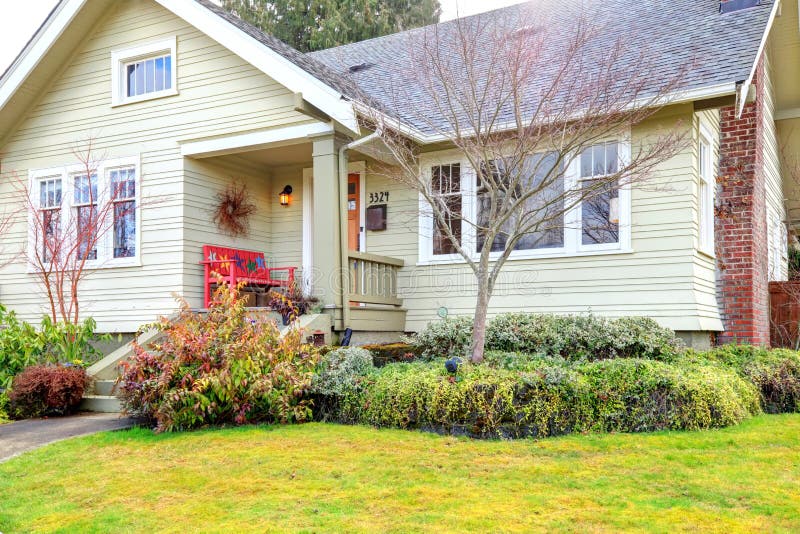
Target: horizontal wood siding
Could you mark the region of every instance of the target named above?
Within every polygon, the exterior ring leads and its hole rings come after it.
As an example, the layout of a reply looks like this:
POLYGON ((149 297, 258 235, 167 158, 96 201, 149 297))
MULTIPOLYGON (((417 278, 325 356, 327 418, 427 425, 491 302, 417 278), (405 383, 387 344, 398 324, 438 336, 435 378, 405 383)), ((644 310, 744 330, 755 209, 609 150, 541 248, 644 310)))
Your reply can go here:
POLYGON ((775 92, 771 56, 768 50, 764 55, 764 75, 762 100, 763 142, 761 147, 761 154, 765 178, 769 265, 769 281, 781 281, 788 279, 788 255, 785 225, 786 217, 781 170, 781 151, 778 139, 775 121, 775 92))
MULTIPOLYGON (((83 287, 83 311, 97 319, 101 330, 128 332, 176 308, 172 293, 184 293, 192 300, 199 295, 198 271, 199 245, 217 236, 209 225, 209 209, 214 193, 240 169, 262 205, 253 220, 254 232, 247 244, 271 246, 270 206, 277 197, 267 176, 241 169, 195 163, 184 164, 178 141, 305 123, 309 118, 294 111, 293 95, 285 88, 151 0, 128 0, 116 3, 84 39, 61 74, 53 80, 1 148, 0 214, 18 204, 11 181, 14 176, 27 178, 29 170, 76 163, 71 149, 80 141, 91 137, 104 157, 140 156, 142 194, 155 202, 142 211, 142 267, 104 269, 92 274, 83 287), (178 95, 111 108, 111 52, 177 36, 178 95)), ((22 260, 0 270, 0 302, 20 312, 23 319, 36 320, 43 311, 42 297, 22 260)), ((26 224, 23 216, 2 240, 5 257, 24 246, 26 224)))
MULTIPOLYGON (((694 330, 715 329, 721 327, 714 297, 714 268, 712 259, 699 257, 696 251, 697 227, 697 169, 692 127, 696 122, 691 108, 683 106, 633 129, 633 146, 645 142, 661 129, 677 125, 687 129, 687 144, 681 153, 661 165, 652 179, 632 191, 632 253, 509 261, 497 283, 490 309, 491 314, 518 311, 561 313, 595 313, 610 316, 647 315, 676 330, 694 330)), ((367 177, 367 193, 389 191, 387 230, 367 232, 366 252, 404 259, 405 263, 399 274, 399 296, 408 310, 406 329, 415 332, 437 317, 438 308, 446 307, 450 315, 473 314, 475 285, 472 273, 466 265, 418 265, 418 197, 401 185, 375 173, 367 177)))

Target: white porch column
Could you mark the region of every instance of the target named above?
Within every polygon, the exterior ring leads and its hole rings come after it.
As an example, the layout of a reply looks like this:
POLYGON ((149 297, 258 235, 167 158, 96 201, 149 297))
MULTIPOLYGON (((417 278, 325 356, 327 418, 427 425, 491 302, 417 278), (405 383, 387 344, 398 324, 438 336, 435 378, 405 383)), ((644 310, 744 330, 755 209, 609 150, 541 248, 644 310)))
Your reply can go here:
POLYGON ((338 152, 344 141, 334 135, 325 135, 312 138, 313 144, 313 243, 312 247, 313 253, 313 293, 328 310, 333 312, 336 329, 342 329, 342 311, 344 303, 341 272, 342 260, 342 239, 340 215, 340 197, 338 152))

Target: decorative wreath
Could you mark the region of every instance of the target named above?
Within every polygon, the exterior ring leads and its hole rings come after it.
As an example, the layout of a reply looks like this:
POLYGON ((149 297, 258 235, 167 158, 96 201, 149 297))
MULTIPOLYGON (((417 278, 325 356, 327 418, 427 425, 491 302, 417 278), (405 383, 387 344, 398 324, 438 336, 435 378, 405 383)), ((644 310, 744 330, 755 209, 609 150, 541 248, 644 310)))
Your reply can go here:
POLYGON ((219 229, 228 234, 234 237, 241 236, 246 236, 249 232, 249 217, 257 210, 257 206, 250 199, 246 186, 243 184, 238 184, 234 182, 228 185, 225 190, 217 193, 216 197, 217 201, 213 219, 219 229))

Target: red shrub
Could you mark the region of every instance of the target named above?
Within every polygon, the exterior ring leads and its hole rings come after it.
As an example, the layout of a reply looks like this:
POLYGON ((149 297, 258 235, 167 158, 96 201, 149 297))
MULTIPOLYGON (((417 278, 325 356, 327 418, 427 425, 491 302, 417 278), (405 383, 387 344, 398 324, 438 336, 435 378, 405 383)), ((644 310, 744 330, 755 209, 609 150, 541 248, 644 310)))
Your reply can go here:
POLYGON ((84 368, 73 366, 56 366, 38 365, 29 367, 14 378, 9 395, 11 414, 14 418, 22 418, 40 417, 46 415, 63 415, 73 412, 80 403, 89 380, 84 368))

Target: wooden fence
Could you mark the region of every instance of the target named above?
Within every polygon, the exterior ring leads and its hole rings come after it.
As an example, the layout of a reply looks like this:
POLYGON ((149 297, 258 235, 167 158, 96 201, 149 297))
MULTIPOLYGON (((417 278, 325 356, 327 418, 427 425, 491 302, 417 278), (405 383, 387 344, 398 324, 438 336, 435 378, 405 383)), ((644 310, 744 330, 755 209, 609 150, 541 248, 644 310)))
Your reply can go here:
POLYGON ((800 348, 800 333, 797 326, 800 321, 800 281, 787 281, 783 282, 769 282, 770 304, 770 330, 771 346, 775 347, 800 348))

